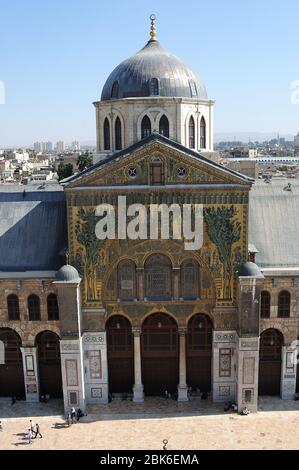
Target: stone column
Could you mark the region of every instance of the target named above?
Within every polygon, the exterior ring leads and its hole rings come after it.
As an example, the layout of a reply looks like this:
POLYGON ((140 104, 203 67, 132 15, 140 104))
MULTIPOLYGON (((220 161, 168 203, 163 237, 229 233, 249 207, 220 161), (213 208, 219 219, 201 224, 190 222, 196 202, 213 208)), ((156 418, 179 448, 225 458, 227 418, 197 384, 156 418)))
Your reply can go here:
POLYGON ((186 334, 187 328, 179 328, 179 348, 180 346, 179 355, 179 374, 178 397, 178 401, 183 402, 188 401, 188 389, 186 381, 186 334))
POLYGON ((133 401, 139 403, 144 401, 144 397, 142 380, 141 361, 141 328, 133 328, 132 331, 134 338, 134 366, 135 382, 133 388, 133 401))
POLYGON ((173 268, 173 296, 174 300, 178 300, 180 296, 179 288, 180 282, 179 284, 180 268, 173 268))
POLYGON ((83 346, 84 368, 86 404, 104 404, 108 403, 108 377, 107 356, 106 331, 102 331, 100 332, 91 332, 83 333, 83 346))
POLYGON ((63 339, 60 341, 61 361, 62 380, 63 388, 64 408, 67 413, 72 407, 81 408, 84 412, 86 404, 85 395, 83 360, 82 340, 80 337, 76 339, 63 339))
POLYGON ((143 301, 144 299, 144 269, 142 268, 137 268, 137 294, 138 300, 143 301))
POLYGON ((21 347, 22 356, 23 364, 24 380, 26 397, 26 402, 39 402, 39 376, 38 372, 37 351, 37 347, 21 347))
POLYGON ((297 362, 297 346, 296 341, 291 345, 282 347, 282 359, 281 382, 281 398, 284 400, 293 400, 296 390, 296 384, 297 362))

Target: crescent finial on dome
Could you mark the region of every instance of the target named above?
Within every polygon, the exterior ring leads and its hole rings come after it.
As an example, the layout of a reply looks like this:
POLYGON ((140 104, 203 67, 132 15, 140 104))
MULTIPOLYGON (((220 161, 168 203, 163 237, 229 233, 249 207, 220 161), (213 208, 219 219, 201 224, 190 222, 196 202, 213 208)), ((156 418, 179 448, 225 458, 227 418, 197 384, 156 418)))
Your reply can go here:
POLYGON ((156 15, 155 14, 151 14, 150 17, 151 22, 150 35, 151 41, 155 41, 157 37, 156 29, 156 25, 155 23, 156 19, 156 15))

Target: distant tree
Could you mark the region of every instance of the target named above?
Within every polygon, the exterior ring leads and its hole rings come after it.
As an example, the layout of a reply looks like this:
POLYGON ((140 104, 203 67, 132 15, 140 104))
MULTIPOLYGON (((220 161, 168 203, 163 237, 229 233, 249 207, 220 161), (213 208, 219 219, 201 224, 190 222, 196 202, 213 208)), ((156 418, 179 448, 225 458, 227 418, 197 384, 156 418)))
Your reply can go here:
POLYGON ((91 152, 87 151, 86 152, 79 155, 77 159, 77 166, 80 172, 81 171, 82 171, 89 167, 93 164, 93 156, 91 152))
POLYGON ((66 163, 68 164, 62 163, 61 162, 58 166, 57 172, 59 181, 72 175, 73 173, 73 167, 72 163, 66 163))

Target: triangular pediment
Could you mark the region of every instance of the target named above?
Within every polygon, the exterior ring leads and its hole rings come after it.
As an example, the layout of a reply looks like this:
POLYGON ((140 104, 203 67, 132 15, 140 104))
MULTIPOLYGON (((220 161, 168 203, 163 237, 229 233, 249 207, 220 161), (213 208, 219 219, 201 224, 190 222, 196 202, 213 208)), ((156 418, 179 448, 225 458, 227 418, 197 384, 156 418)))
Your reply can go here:
POLYGON ((143 186, 150 185, 150 163, 161 162, 163 166, 165 186, 212 185, 236 185, 249 186, 254 182, 250 178, 226 168, 202 156, 196 152, 190 150, 160 135, 153 135, 126 149, 109 156, 105 159, 81 173, 74 176, 63 182, 68 188, 78 187, 117 186, 143 186))

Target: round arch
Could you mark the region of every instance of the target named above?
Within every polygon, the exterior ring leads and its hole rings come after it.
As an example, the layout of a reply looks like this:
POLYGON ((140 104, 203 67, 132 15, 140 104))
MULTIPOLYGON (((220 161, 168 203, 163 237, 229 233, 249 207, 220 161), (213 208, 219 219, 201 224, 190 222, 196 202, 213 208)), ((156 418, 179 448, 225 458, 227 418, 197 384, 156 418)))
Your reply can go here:
POLYGON ((10 328, 0 328, 0 340, 4 347, 4 364, 0 364, 0 396, 10 397, 14 397, 21 399, 25 397, 24 377, 22 355, 21 351, 22 341, 20 335, 14 330, 10 328))
POLYGON ((35 343, 37 347, 37 353, 39 369, 40 395, 48 395, 52 398, 61 398, 63 394, 62 387, 61 362, 60 355, 60 339, 57 334, 49 330, 43 330, 36 336, 35 343))
POLYGON ((158 312, 147 316, 143 322, 142 327, 141 341, 142 367, 142 377, 145 394, 151 396, 160 396, 165 394, 165 391, 172 394, 176 394, 179 378, 179 359, 178 336, 178 326, 174 318, 167 314, 158 312))
POLYGON ((122 315, 115 314, 109 317, 106 323, 107 341, 108 368, 109 390, 109 394, 128 393, 132 393, 134 382, 134 352, 132 326, 128 318, 122 315))
POLYGON ((209 316, 205 314, 201 313, 190 316, 187 326, 186 356, 187 360, 187 384, 195 391, 207 394, 211 391, 212 369, 212 348, 213 324, 209 316))
POLYGON ((275 396, 280 395, 281 377, 282 355, 282 347, 284 343, 283 335, 279 330, 272 328, 266 330, 261 334, 260 339, 259 368, 259 395, 275 396))

